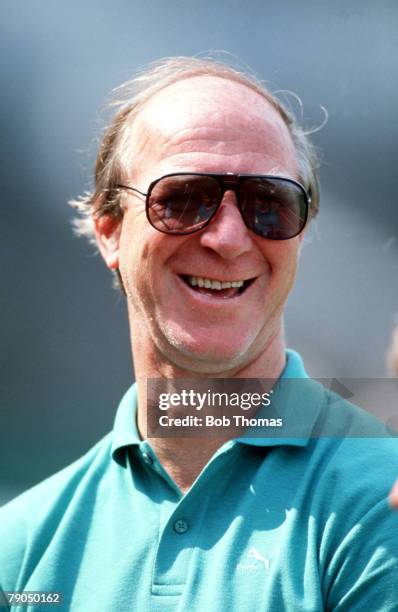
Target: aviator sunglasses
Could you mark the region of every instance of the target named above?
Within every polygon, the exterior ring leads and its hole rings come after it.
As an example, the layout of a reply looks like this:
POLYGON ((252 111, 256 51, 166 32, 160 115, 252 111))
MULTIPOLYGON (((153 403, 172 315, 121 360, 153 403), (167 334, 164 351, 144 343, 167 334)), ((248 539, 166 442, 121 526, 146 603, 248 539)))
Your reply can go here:
POLYGON ((219 209, 226 191, 233 191, 236 197, 237 205, 246 226, 252 231, 261 237, 273 240, 286 240, 297 236, 303 229, 307 220, 310 202, 310 196, 302 185, 294 180, 271 175, 194 173, 172 173, 157 179, 150 184, 147 194, 133 187, 119 184, 117 188, 126 189, 146 197, 146 216, 151 225, 157 230, 166 234, 181 235, 190 234, 201 230, 213 219, 219 209))

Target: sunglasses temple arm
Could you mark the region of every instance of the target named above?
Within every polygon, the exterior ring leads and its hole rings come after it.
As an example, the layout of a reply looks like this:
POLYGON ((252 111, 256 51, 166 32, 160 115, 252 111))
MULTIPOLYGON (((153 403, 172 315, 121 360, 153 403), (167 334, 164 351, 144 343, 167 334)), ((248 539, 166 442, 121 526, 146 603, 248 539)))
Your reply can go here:
POLYGON ((133 187, 128 186, 120 184, 119 184, 115 186, 120 189, 125 189, 139 194, 145 197, 147 197, 148 194, 141 191, 133 187))

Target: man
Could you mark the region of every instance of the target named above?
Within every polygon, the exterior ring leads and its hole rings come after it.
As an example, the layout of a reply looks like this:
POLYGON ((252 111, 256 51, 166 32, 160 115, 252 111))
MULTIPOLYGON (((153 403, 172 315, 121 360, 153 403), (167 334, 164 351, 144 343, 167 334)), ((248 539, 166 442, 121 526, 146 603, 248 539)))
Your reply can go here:
MULTIPOLYGON (((61 592, 63 610, 213 610, 398 610, 396 583, 398 540, 396 515, 389 510, 386 497, 395 475, 397 444, 389 438, 348 439, 343 436, 319 439, 313 431, 338 408, 344 434, 358 421, 371 429, 366 417, 308 379, 298 353, 285 350, 283 310, 293 285, 307 218, 316 215, 318 200, 315 157, 307 138, 273 96, 254 80, 219 63, 184 58, 165 61, 130 84, 127 98, 104 137, 97 160, 95 191, 79 203, 86 216, 79 232, 95 232, 96 243, 108 267, 115 272, 126 295, 137 384, 125 394, 117 413, 114 431, 78 461, 7 505, 0 515, 0 585, 4 591, 61 592), (290 417, 301 414, 300 435, 255 437, 245 431, 215 436, 147 436, 151 415, 149 379, 256 379, 305 381, 304 390, 293 394, 290 417)), ((276 407, 286 419, 289 402, 279 401, 276 407)), ((181 405, 168 413, 180 417, 181 405)), ((377 436, 383 437, 384 429, 376 425, 377 436)))

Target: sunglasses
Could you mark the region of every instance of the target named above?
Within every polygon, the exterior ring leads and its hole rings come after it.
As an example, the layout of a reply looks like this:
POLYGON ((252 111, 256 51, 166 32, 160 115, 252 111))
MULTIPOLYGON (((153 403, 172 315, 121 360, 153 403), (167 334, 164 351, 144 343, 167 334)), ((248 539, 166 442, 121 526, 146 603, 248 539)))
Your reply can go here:
POLYGON ((200 173, 176 173, 166 175, 153 181, 150 185, 147 194, 133 187, 118 184, 118 188, 125 189, 138 193, 146 198, 146 214, 149 222, 157 231, 174 235, 187 235, 201 230, 214 218, 220 206, 226 191, 233 191, 237 200, 237 205, 246 226, 257 235, 272 240, 286 240, 297 236, 303 229, 307 221, 310 202, 310 196, 301 184, 289 178, 267 175, 247 175, 200 173))

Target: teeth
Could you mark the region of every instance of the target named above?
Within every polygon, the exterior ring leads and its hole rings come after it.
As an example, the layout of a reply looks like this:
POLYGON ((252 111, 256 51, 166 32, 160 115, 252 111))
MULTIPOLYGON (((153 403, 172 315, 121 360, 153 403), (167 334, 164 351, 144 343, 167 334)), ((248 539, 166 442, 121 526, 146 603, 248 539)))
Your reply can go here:
POLYGON ((190 276, 188 278, 190 285, 194 287, 197 286, 206 288, 214 290, 220 290, 230 288, 239 288, 243 286, 244 282, 243 280, 235 281, 226 281, 212 280, 207 278, 190 276))

